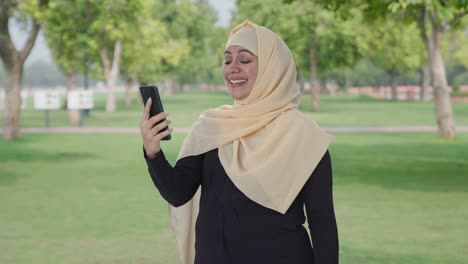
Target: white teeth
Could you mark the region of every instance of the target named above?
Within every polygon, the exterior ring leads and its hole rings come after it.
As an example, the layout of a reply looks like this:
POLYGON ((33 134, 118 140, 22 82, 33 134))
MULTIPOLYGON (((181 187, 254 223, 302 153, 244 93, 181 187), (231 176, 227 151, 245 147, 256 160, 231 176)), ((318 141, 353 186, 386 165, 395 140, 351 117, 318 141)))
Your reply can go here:
POLYGON ((230 80, 230 83, 232 84, 243 83, 247 81, 245 80, 230 80))

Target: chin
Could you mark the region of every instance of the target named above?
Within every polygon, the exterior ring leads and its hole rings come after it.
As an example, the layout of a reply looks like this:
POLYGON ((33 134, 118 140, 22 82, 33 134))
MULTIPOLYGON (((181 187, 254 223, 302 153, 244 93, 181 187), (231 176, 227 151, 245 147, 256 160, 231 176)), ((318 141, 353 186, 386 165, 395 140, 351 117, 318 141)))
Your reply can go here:
POLYGON ((241 100, 246 98, 246 96, 242 94, 234 93, 230 92, 230 96, 234 99, 237 100, 241 100))

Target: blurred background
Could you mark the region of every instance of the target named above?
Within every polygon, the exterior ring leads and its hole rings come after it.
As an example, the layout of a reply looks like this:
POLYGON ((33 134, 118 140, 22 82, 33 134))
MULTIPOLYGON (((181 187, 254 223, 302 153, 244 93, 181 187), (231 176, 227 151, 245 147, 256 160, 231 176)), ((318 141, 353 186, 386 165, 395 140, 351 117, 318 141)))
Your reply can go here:
POLYGON ((141 147, 138 124, 143 108, 138 89, 139 84, 158 84, 165 109, 169 113, 175 132, 172 140, 162 145, 167 157, 174 163, 186 132, 202 111, 233 102, 224 87, 221 71, 225 43, 232 28, 245 20, 265 26, 277 33, 290 47, 298 68, 297 83, 303 93, 300 110, 337 138, 330 147, 333 163, 335 204, 340 237, 340 263, 426 263, 468 263, 468 202, 468 34, 468 2, 435 0, 332 1, 318 0, 191 0, 46 0, 12 1, 0 3, 0 99, 2 140, 0 140, 0 263, 179 263, 169 218, 167 204, 159 195, 148 174, 141 147))

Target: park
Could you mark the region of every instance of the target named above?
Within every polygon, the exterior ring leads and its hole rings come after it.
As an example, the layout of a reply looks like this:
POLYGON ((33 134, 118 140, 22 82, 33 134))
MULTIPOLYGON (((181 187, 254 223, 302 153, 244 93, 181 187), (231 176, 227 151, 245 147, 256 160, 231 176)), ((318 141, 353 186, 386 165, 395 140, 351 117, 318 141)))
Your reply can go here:
MULTIPOLYGON (((168 205, 153 184, 143 154, 139 123, 144 108, 137 88, 139 83, 157 83, 161 90, 163 104, 172 121, 172 139, 161 144, 169 163, 174 164, 186 134, 201 113, 208 109, 234 103, 223 85, 220 70, 224 42, 230 28, 246 18, 261 21, 280 32, 290 43, 298 65, 298 84, 302 92, 299 110, 335 137, 329 148, 333 167, 333 196, 340 243, 339 253, 340 263, 399 264, 459 264, 468 262, 468 203, 468 63, 466 59, 468 16, 462 16, 453 28, 445 34, 443 56, 448 77, 441 81, 433 71, 431 80, 424 89, 422 65, 428 58, 419 51, 426 51, 421 40, 415 44, 417 25, 407 21, 396 22, 390 18, 376 21, 389 32, 397 27, 397 34, 411 34, 400 38, 402 47, 398 47, 390 33, 370 40, 357 40, 347 30, 339 31, 333 36, 323 32, 305 31, 323 37, 323 42, 317 41, 319 64, 310 62, 310 47, 303 48, 300 25, 313 19, 302 13, 312 8, 305 3, 313 3, 322 19, 348 30, 359 22, 330 17, 343 8, 354 14, 354 19, 373 19, 362 6, 350 7, 333 0, 336 8, 328 11, 326 1, 277 1, 283 8, 275 9, 260 1, 237 1, 232 23, 226 27, 208 27, 208 22, 198 17, 204 26, 190 28, 195 35, 171 34, 175 27, 189 27, 194 21, 185 21, 186 14, 201 15, 188 7, 199 5, 201 12, 216 12, 204 1, 174 1, 165 15, 185 18, 163 27, 160 21, 150 19, 151 30, 143 28, 131 33, 168 37, 172 45, 162 56, 160 49, 148 49, 153 43, 136 44, 127 52, 123 43, 120 71, 110 54, 119 49, 118 39, 106 40, 106 57, 94 32, 78 33, 77 41, 61 48, 52 44, 54 60, 61 63, 58 80, 46 82, 26 64, 25 68, 28 85, 16 85, 4 61, 0 79, 2 117, 0 130, 5 136, 0 145, 0 263, 146 263, 179 264, 177 246, 168 214, 168 205), (85 108, 70 107, 69 92, 80 91, 90 96, 85 108), (53 107, 38 106, 36 95, 45 90, 54 96, 53 107), (193 42, 208 32, 215 38, 203 42, 221 54, 203 53, 204 47, 193 42), (330 43, 351 45, 335 58, 330 43), (291 7, 304 19, 293 25, 291 7), (84 53, 73 52, 85 42, 90 44, 84 53), (169 53, 178 49, 189 49, 194 56, 181 52, 169 53), (280 22, 272 22, 271 14, 281 17, 280 22), (437 111, 450 112, 449 119, 437 111), (147 68, 138 65, 149 65, 154 58, 154 66, 147 68), (132 73, 138 73, 138 78, 132 79, 132 73), (145 49, 145 53, 137 53, 137 49, 145 49), (76 66, 68 63, 77 60, 76 66)), ((423 5, 430 13, 433 6, 423 1, 398 7, 399 1, 390 1, 392 12, 412 12, 423 5)), ((122 17, 130 17, 141 8, 163 3, 140 0, 118 14, 122 17)), ((46 38, 56 38, 75 25, 65 23, 44 29, 46 38)), ((47 8, 56 11, 66 7, 66 3, 51 0, 47 8)), ((48 15, 48 23, 62 19, 68 11, 48 15)), ((468 4, 445 10, 443 14, 457 10, 468 15, 468 4)), ((87 1, 76 1, 104 18, 96 6, 86 6, 87 1)), ((354 33, 360 36, 371 33, 356 29, 354 33)), ((38 6, 23 8, 24 15, 38 6)), ((374 12, 391 12, 374 7, 374 12)), ((116 28, 112 36, 121 36, 116 28)), ((133 21, 121 28, 124 32, 133 21)))

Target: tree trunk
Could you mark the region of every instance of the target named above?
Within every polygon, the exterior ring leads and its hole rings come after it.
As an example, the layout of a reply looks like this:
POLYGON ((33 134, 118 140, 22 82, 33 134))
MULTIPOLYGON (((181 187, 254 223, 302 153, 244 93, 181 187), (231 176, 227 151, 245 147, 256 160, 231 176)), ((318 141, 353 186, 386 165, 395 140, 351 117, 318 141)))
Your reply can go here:
POLYGON ((137 85, 138 81, 137 75, 135 73, 128 81, 127 83, 125 95, 125 103, 126 107, 131 107, 133 102, 132 97, 132 92, 137 85))
POLYGON ((170 95, 174 94, 174 89, 175 89, 174 87, 175 85, 173 80, 168 78, 164 82, 164 95, 170 95))
POLYGON ((329 92, 328 88, 327 87, 327 78, 323 77, 325 78, 320 78, 320 92, 324 94, 328 94, 329 92))
POLYGON ((344 86, 345 91, 349 91, 348 90, 351 86, 351 71, 348 69, 346 69, 345 72, 345 84, 344 82, 345 88, 344 86))
POLYGON ((320 86, 318 78, 317 69, 318 62, 316 56, 316 44, 314 40, 313 39, 309 47, 309 55, 310 69, 311 91, 311 110, 314 112, 318 112, 320 107, 320 103, 319 99, 320 93, 320 86))
POLYGON ((398 99, 398 85, 399 75, 396 73, 392 71, 390 71, 389 74, 390 83, 391 87, 391 98, 393 101, 397 101, 398 99))
POLYGON ((332 78, 329 87, 328 85, 328 89, 330 96, 336 96, 337 92, 337 91, 339 88, 339 87, 335 78, 332 78))
POLYGON ((3 124, 4 130, 4 139, 8 141, 18 138, 19 134, 19 125, 22 99, 21 98, 21 91, 22 69, 22 65, 15 65, 12 67, 6 69, 6 93, 4 113, 4 120, 3 124))
POLYGON ((445 138, 452 139, 456 137, 456 128, 452 110, 452 106, 449 93, 447 88, 447 84, 445 68, 442 56, 441 55, 441 41, 443 33, 440 27, 433 27, 432 39, 434 48, 431 53, 432 60, 430 64, 434 93, 434 100, 439 135, 445 138))
POLYGON ((435 110, 438 128, 438 132, 441 137, 452 139, 456 137, 456 129, 452 111, 452 107, 449 94, 447 88, 447 84, 445 67, 441 53, 441 42, 444 30, 444 27, 442 26, 436 13, 430 13, 423 7, 418 22, 422 39, 425 44, 427 50, 428 60, 432 82, 435 110), (431 35, 430 39, 426 27, 426 21, 429 20, 431 25, 431 35))
POLYGON ((428 92, 429 92, 430 80, 430 71, 428 66, 427 65, 423 65, 419 68, 420 74, 420 101, 427 101, 429 97, 428 92))
POLYGON ((15 47, 10 36, 8 25, 9 17, 14 4, 13 2, 9 1, 2 3, 0 10, 0 57, 3 63, 6 74, 5 103, 3 122, 4 140, 9 141, 18 138, 19 134, 19 125, 21 109, 21 85, 24 62, 29 55, 31 50, 34 45, 37 35, 40 29, 40 25, 34 20, 32 20, 32 29, 29 33, 28 37, 22 49, 19 52, 15 47))
POLYGON ((99 53, 103 63, 104 67, 104 71, 106 80, 106 84, 108 89, 106 104, 106 112, 115 112, 116 108, 116 84, 119 72, 120 60, 121 53, 122 47, 122 42, 119 38, 116 42, 114 46, 113 59, 112 64, 111 64, 106 51, 105 47, 99 48, 99 53))
MULTIPOLYGON (((76 72, 72 73, 65 73, 65 81, 66 87, 67 93, 76 89, 77 77, 77 76, 76 72)), ((80 110, 76 109, 68 109, 68 117, 69 125, 72 126, 79 126, 80 122, 80 110)))
MULTIPOLYGON (((180 82, 176 81, 175 80, 174 87, 174 93, 177 94, 181 92, 182 88, 182 84, 180 82)), ((208 90, 213 91, 213 87, 210 83, 209 85, 210 89, 208 90)))

